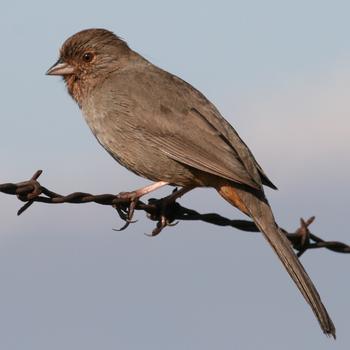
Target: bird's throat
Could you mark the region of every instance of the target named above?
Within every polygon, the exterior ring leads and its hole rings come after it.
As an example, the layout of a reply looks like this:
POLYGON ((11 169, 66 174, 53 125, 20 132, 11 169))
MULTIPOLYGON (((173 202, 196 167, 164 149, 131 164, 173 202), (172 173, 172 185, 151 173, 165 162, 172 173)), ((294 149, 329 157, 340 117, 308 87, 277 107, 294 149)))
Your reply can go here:
POLYGON ((77 76, 75 75, 70 75, 64 77, 68 92, 72 98, 76 101, 80 108, 82 103, 84 97, 86 93, 84 86, 85 85, 83 80, 77 76))

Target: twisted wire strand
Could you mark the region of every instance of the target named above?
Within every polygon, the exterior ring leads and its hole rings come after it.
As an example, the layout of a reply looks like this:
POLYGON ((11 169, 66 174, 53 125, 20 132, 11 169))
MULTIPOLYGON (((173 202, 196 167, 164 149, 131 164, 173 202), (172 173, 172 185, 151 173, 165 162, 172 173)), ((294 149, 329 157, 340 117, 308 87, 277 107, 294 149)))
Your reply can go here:
MULTIPOLYGON (((41 185, 38 180, 43 171, 39 170, 29 180, 18 183, 8 183, 0 184, 0 192, 10 195, 16 195, 18 199, 25 203, 19 210, 17 214, 20 215, 36 202, 51 204, 71 203, 78 204, 93 202, 102 205, 112 206, 126 223, 122 229, 125 229, 132 221, 128 220, 128 210, 130 201, 121 199, 120 196, 112 194, 104 194, 94 195, 89 193, 79 192, 75 192, 64 196, 52 191, 41 185)), ((233 220, 222 216, 216 213, 200 213, 195 210, 181 206, 178 202, 172 203, 165 208, 162 206, 164 198, 160 199, 150 199, 147 204, 139 200, 135 204, 134 209, 146 212, 148 218, 157 222, 157 226, 152 232, 151 236, 157 235, 167 226, 174 225, 174 221, 201 221, 220 226, 229 226, 247 232, 259 232, 253 221, 243 220, 233 220)), ((316 218, 312 217, 307 220, 300 219, 300 226, 295 232, 291 233, 281 227, 281 229, 290 241, 299 256, 309 249, 325 248, 338 253, 350 253, 350 246, 344 243, 336 241, 326 241, 310 232, 309 227, 316 218)))

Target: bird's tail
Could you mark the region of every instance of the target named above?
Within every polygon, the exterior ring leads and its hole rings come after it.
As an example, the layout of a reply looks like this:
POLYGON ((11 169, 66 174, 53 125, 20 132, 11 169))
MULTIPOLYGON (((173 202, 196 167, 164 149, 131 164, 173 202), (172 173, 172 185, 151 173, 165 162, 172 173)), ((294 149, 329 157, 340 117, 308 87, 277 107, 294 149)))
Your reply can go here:
POLYGON ((249 192, 231 186, 233 185, 227 184, 221 184, 216 188, 220 195, 231 204, 237 207, 251 217, 254 221, 256 225, 263 234, 281 261, 291 277, 311 307, 324 333, 335 338, 335 327, 323 304, 317 291, 314 285, 293 250, 289 241, 279 228, 275 222, 272 211, 262 193, 260 198, 249 192))

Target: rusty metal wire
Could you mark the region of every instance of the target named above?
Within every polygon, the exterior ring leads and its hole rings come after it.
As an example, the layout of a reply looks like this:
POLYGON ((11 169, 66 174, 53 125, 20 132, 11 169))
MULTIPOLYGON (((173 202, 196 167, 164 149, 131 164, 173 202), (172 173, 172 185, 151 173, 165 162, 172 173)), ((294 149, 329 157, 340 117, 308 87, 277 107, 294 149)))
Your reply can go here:
MULTIPOLYGON (((210 213, 202 214, 194 210, 182 206, 176 202, 171 202, 167 201, 167 197, 159 199, 150 199, 147 204, 139 200, 131 206, 129 200, 124 199, 118 195, 108 194, 94 195, 87 193, 79 192, 75 192, 65 196, 56 193, 42 186, 37 180, 43 171, 38 170, 30 180, 18 183, 10 183, 0 184, 0 192, 11 195, 16 195, 18 199, 26 203, 19 210, 17 214, 20 215, 31 206, 34 202, 38 202, 51 204, 70 203, 78 204, 92 202, 103 205, 111 206, 116 209, 120 217, 125 221, 125 225, 120 230, 126 229, 130 223, 132 223, 133 210, 141 210, 146 212, 148 218, 157 222, 156 228, 152 232, 150 236, 158 235, 166 226, 172 226, 176 224, 176 220, 191 221, 201 221, 220 226, 229 226, 247 232, 259 232, 253 221, 241 220, 232 220, 215 213, 210 213)), ((325 248, 338 253, 350 253, 350 246, 341 242, 333 241, 325 241, 310 232, 309 227, 316 217, 312 217, 307 220, 300 219, 300 226, 293 234, 281 228, 288 238, 299 256, 309 249, 321 248, 325 248)))

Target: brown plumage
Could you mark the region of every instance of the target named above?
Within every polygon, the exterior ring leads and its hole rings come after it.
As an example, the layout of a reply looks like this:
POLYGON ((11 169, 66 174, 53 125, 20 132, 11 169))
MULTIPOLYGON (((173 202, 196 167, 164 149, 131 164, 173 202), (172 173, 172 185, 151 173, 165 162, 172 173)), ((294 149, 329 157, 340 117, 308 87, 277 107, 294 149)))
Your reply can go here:
POLYGON ((179 78, 153 65, 137 53, 131 50, 125 42, 111 32, 101 29, 89 29, 75 34, 65 42, 61 49, 59 61, 49 70, 47 74, 63 76, 70 94, 79 105, 87 122, 98 141, 118 162, 135 173, 158 183, 135 193, 140 196, 166 184, 171 184, 190 189, 196 187, 214 187, 225 200, 252 218, 274 250, 315 314, 324 333, 335 337, 335 328, 323 304, 315 287, 296 256, 289 242, 276 224, 270 207, 264 194, 263 185, 275 188, 238 134, 213 105, 198 90, 179 78))

